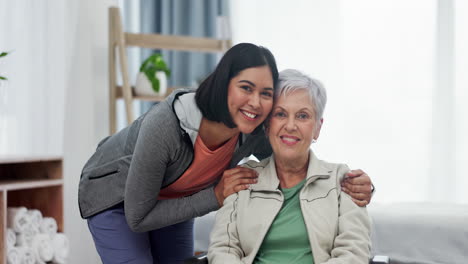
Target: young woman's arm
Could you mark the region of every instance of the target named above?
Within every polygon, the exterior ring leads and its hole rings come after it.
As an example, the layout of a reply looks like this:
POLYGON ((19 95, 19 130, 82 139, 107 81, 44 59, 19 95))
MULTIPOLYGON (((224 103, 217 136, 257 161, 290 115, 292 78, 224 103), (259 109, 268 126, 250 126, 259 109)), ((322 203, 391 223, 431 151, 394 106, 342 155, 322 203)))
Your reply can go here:
POLYGON ((183 173, 183 167, 190 164, 174 164, 184 158, 180 158, 189 153, 181 153, 182 149, 189 152, 191 148, 186 148, 182 139, 178 122, 169 105, 161 105, 160 110, 149 113, 142 122, 129 170, 125 190, 124 199, 125 213, 128 223, 133 231, 142 232, 156 229, 191 219, 218 209, 219 205, 212 186, 190 196, 176 199, 162 200, 157 199, 164 180, 165 175, 179 169, 178 173, 183 173), (170 172, 166 168, 172 167, 170 172))
MULTIPOLYGON (((348 172, 341 182, 342 190, 346 193, 351 196, 351 198, 357 205, 362 207, 370 204, 374 189, 371 179, 364 171, 360 169, 356 169, 348 172)), ((259 132, 259 134, 255 136, 253 144, 256 144, 255 150, 253 154, 259 160, 263 159, 270 156, 272 154, 272 150, 268 140, 265 136, 263 132, 259 132)), ((252 144, 252 142, 247 142, 248 144, 252 144)))
POLYGON ((131 229, 138 232, 142 232, 156 229, 198 217, 218 209, 224 198, 233 193, 247 188, 247 184, 253 184, 252 180, 257 178, 255 171, 244 168, 234 168, 226 171, 216 187, 216 194, 214 187, 207 188, 189 196, 175 199, 157 200, 161 188, 166 174, 174 174, 174 170, 178 170, 175 174, 181 174, 191 161, 186 157, 192 153, 186 153, 191 151, 181 137, 179 125, 176 118, 167 109, 165 113, 151 113, 143 120, 135 147, 126 182, 124 204, 127 221, 131 229))

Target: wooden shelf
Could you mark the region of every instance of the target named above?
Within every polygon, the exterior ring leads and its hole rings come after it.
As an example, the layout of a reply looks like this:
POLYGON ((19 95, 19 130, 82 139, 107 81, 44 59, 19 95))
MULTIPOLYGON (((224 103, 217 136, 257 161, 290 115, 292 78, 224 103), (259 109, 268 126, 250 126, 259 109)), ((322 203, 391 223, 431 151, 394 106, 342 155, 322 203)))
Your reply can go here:
POLYGON ((63 184, 63 179, 41 179, 35 180, 22 179, 18 180, 0 180, 0 190, 3 191, 7 191, 23 189, 27 189, 40 188, 56 186, 62 186, 63 184))
POLYGON ((14 207, 23 206, 29 209, 39 209, 45 217, 52 217, 57 221, 58 231, 63 233, 63 187, 62 164, 62 158, 55 156, 31 156, 27 157, 21 156, 0 156, 0 239, 0 263, 6 263, 6 256, 7 252, 5 240, 7 225, 7 211, 8 207, 14 207))
POLYGON ((61 162, 62 158, 58 156, 40 156, 36 155, 26 156, 16 156, 18 155, 10 156, 6 156, 0 155, 0 166, 1 164, 22 163, 43 162, 55 161, 60 162, 61 162))
POLYGON ((125 32, 124 35, 126 46, 134 46, 153 49, 164 49, 186 51, 206 52, 217 53, 227 49, 230 44, 229 40, 222 40, 210 38, 194 37, 188 36, 153 34, 143 34, 129 33, 125 32))
MULTIPOLYGON (((147 96, 139 95, 135 94, 135 90, 134 86, 131 87, 132 91, 132 98, 136 100, 149 101, 154 102, 161 101, 163 100, 175 90, 179 88, 180 87, 174 87, 168 88, 168 89, 165 95, 161 96, 147 96)), ((117 86, 116 89, 116 98, 123 98, 122 87, 123 86, 117 86)))
POLYGON ((109 91, 109 108, 110 134, 116 133, 117 124, 116 100, 120 98, 124 99, 127 124, 130 124, 135 118, 133 111, 133 100, 156 101, 161 101, 175 89, 168 89, 168 93, 164 96, 141 96, 135 95, 134 90, 130 84, 128 73, 128 67, 126 49, 128 47, 135 47, 157 49, 203 52, 216 53, 223 53, 230 48, 232 44, 230 39, 225 39, 207 38, 176 35, 150 34, 134 33, 124 32, 123 30, 119 8, 112 6, 109 10, 109 91), (117 85, 117 70, 120 71, 122 79, 122 86, 117 85))

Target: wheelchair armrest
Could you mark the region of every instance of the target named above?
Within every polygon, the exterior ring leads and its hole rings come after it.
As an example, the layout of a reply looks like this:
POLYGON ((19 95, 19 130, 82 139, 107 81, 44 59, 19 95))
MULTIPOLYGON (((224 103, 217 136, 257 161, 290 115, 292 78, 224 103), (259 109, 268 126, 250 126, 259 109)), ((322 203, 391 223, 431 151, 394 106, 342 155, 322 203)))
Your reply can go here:
MULTIPOLYGON (((185 264, 208 264, 208 261, 206 253, 202 253, 202 254, 192 257, 184 261, 185 264)), ((369 262, 369 264, 390 264, 390 260, 388 256, 374 256, 369 262)))
POLYGON ((184 263, 185 264, 208 264, 208 261, 206 252, 201 254, 200 254, 185 260, 184 263))
POLYGON ((375 256, 370 260, 369 264, 389 264, 390 262, 390 258, 387 256, 375 255, 377 256, 375 256))

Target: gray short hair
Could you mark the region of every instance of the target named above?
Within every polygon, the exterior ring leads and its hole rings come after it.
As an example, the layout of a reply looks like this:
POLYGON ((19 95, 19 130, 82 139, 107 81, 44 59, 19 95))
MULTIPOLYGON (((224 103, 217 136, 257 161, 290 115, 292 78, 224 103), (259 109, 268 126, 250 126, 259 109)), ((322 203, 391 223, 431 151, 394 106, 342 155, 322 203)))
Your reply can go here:
POLYGON ((287 95, 294 91, 300 90, 304 90, 308 92, 310 98, 313 104, 317 123, 322 118, 326 103, 327 99, 326 91, 323 85, 319 80, 312 78, 305 74, 297 70, 293 69, 287 69, 279 72, 279 81, 276 89, 275 90, 275 99, 282 95, 287 95))

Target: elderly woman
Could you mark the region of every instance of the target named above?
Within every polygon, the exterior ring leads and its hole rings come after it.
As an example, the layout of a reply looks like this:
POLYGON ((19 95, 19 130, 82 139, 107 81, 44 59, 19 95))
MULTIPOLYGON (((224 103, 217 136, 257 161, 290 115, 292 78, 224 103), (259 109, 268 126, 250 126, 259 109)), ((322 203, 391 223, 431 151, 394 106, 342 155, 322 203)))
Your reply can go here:
POLYGON ((322 116, 326 102, 326 93, 321 83, 295 70, 286 70, 280 73, 278 88, 275 92, 275 102, 266 132, 274 152, 272 156, 260 162, 251 161, 243 166, 255 169, 259 173, 258 182, 247 189, 231 195, 225 200, 222 208, 218 211, 214 228, 211 235, 211 243, 208 253, 209 264, 227 263, 368 263, 370 252, 370 224, 365 207, 357 206, 348 195, 340 190, 340 182, 349 170, 346 165, 326 162, 318 159, 309 147, 318 139, 323 121, 322 116))

